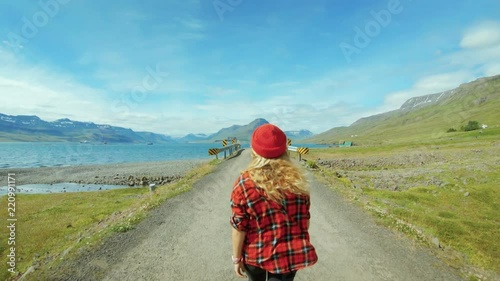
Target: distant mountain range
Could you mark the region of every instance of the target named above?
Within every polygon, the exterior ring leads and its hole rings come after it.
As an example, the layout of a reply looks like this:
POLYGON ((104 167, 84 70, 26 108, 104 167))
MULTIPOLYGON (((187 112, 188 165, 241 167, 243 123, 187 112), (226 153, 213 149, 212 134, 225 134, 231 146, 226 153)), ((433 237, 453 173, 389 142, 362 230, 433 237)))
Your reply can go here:
POLYGON ((0 114, 0 141, 61 141, 84 142, 109 142, 132 143, 164 143, 175 142, 172 138, 168 136, 149 132, 136 132, 130 129, 106 125, 101 125, 90 122, 81 122, 68 119, 61 119, 51 122, 45 121, 36 116, 24 116, 26 115, 14 116, 0 114))
POLYGON ((175 141, 182 142, 194 142, 205 141, 209 139, 210 137, 209 135, 203 134, 192 134, 192 133, 180 138, 175 139, 177 140, 175 141))
MULTIPOLYGON (((268 121, 262 118, 258 118, 246 125, 234 125, 220 130, 216 133, 210 135, 198 134, 190 134, 182 138, 177 139, 178 141, 187 142, 215 142, 220 140, 234 137, 241 141, 245 142, 249 141, 254 130, 261 125, 269 123, 268 121)), ((309 137, 313 136, 313 133, 307 130, 300 130, 298 131, 285 131, 285 134, 294 141, 303 139, 309 137)))
MULTIPOLYGON (((284 131, 293 143, 322 143, 329 144, 347 140, 369 144, 376 144, 426 137, 430 138, 443 135, 450 128, 458 129, 473 120, 486 125, 500 126, 500 75, 483 78, 464 84, 453 90, 410 98, 397 110, 359 119, 348 127, 337 127, 317 135, 313 135, 310 131, 305 130, 293 131, 284 131)), ((258 126, 268 123, 266 119, 259 118, 245 125, 234 125, 220 130, 216 133, 208 135, 202 134, 189 134, 180 138, 173 138, 167 135, 148 132, 136 132, 130 129, 108 125, 101 125, 90 122, 83 122, 66 119, 61 119, 51 122, 45 121, 36 116, 21 115, 16 117, 0 113, 0 141, 55 141, 119 143, 161 143, 184 142, 213 142, 235 137, 242 142, 249 142, 252 133, 258 126)))
MULTIPOLYGON (((108 125, 102 125, 89 122, 74 121, 66 118, 50 122, 45 121, 36 116, 29 116, 25 115, 13 116, 2 114, 0 112, 0 141, 56 141, 118 143, 162 143, 185 142, 213 142, 235 137, 239 140, 244 142, 249 140, 253 131, 260 125, 268 123, 265 119, 259 118, 246 125, 234 125, 230 127, 221 129, 216 133, 210 135, 200 134, 189 134, 180 138, 175 138, 165 135, 148 132, 136 132, 130 129, 108 125)), ((284 132, 294 140, 302 139, 314 135, 309 131, 305 130, 284 132)))
POLYGON ((446 131, 451 128, 458 130, 470 121, 476 121, 491 127, 500 125, 500 75, 478 79, 472 82, 463 84, 455 89, 408 99, 399 109, 363 118, 346 127, 337 127, 304 140, 305 142, 329 144, 347 140, 367 144, 377 144, 408 140, 427 139, 449 136, 446 131))
POLYGON ((260 125, 268 123, 268 121, 261 118, 259 118, 246 125, 233 125, 227 128, 223 128, 216 133, 210 135, 200 134, 189 134, 184 137, 177 139, 177 141, 184 142, 215 142, 230 138, 236 138, 241 141, 245 142, 249 140, 253 131, 260 125))

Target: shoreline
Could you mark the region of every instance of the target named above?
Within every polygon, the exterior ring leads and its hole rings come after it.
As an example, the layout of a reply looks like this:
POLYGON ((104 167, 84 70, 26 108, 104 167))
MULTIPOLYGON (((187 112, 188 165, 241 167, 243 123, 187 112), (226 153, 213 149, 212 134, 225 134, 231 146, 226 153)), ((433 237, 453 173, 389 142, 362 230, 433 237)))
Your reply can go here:
POLYGON ((7 177, 8 173, 15 174, 16 184, 18 186, 32 184, 48 184, 67 183, 90 184, 112 185, 135 186, 143 186, 152 183, 159 185, 169 183, 178 180, 191 170, 203 163, 211 161, 203 158, 199 160, 177 160, 157 162, 141 162, 110 164, 84 165, 79 166, 49 167, 23 168, 4 168, 0 169, 0 187, 7 186, 7 177))

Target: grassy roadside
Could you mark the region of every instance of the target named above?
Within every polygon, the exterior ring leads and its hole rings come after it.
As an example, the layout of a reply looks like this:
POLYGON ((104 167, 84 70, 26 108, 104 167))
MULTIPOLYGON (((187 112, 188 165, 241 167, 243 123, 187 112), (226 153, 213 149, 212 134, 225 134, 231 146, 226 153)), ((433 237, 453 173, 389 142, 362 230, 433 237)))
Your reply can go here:
MULTIPOLYGON (((16 199, 16 221, 15 251, 17 260, 16 265, 16 270, 22 273, 27 271, 30 267, 42 271, 47 270, 65 258, 71 258, 80 248, 93 245, 116 232, 124 232, 131 229, 146 216, 148 211, 170 198, 191 189, 194 182, 212 171, 220 161, 216 160, 203 164, 189 172, 185 177, 174 183, 158 187, 153 194, 146 188, 129 188, 95 192, 66 193, 54 194, 17 194, 16 199)), ((1 258, 4 265, 10 248, 7 242, 10 230, 5 227, 0 227, 0 255, 5 258, 1 258)), ((0 218, 7 218, 7 196, 2 196, 0 200, 1 204, 0 218)), ((5 280, 16 277, 3 269, 0 273, 0 280, 5 280)))
POLYGON ((402 143, 380 146, 324 149, 314 150, 307 158, 319 166, 315 173, 317 177, 350 200, 359 204, 372 213, 384 225, 404 233, 429 246, 444 260, 451 266, 457 268, 470 280, 493 280, 500 272, 500 202, 500 155, 500 129, 485 131, 479 138, 476 133, 459 133, 430 141, 402 143), (329 162, 325 159, 336 159, 329 162))

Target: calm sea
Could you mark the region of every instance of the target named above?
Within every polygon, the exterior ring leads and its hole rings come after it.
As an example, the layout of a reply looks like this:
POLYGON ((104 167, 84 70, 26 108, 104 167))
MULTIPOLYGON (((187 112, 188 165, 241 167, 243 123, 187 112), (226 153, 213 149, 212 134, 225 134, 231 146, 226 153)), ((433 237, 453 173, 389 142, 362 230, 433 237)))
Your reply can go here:
MULTIPOLYGON (((216 157, 208 155, 208 148, 222 148, 221 143, 205 143, 201 144, 181 143, 147 145, 143 144, 119 144, 63 143, 59 142, 53 143, 27 143, 23 142, 15 143, 0 143, 0 168, 23 168, 69 166, 141 162, 150 162, 178 160, 212 159, 216 157)), ((90 191, 124 188, 124 186, 100 185, 64 183, 56 184, 34 184, 17 186, 19 193, 44 193, 90 191)), ((7 187, 0 183, 0 196, 7 194, 7 187)), ((322 147, 318 145, 299 145, 309 147, 322 147)), ((242 148, 248 148, 249 144, 243 144, 242 148)), ((223 158, 223 153, 218 156, 223 158)))
MULTIPOLYGON (((100 144, 86 143, 36 142, 32 143, 20 142, 12 143, 4 142, 0 142, 0 168, 20 168, 43 167, 68 166, 102 164, 126 163, 135 162, 151 162, 177 160, 208 159, 212 159, 215 157, 208 155, 208 148, 222 148, 221 143, 178 143, 145 145, 147 144, 100 144)), ((312 148, 322 146, 309 144, 310 145, 298 145, 312 148)), ((242 144, 242 148, 248 148, 249 144, 242 144)))
POLYGON ((17 168, 40 167, 67 166, 120 163, 139 162, 150 162, 176 160, 210 159, 215 157, 208 155, 208 148, 220 148, 222 143, 205 143, 201 144, 187 143, 157 144, 150 145, 142 144, 113 144, 71 143, 45 143, 41 142, 31 143, 20 142, 16 143, 4 143, 0 142, 0 168, 17 168))

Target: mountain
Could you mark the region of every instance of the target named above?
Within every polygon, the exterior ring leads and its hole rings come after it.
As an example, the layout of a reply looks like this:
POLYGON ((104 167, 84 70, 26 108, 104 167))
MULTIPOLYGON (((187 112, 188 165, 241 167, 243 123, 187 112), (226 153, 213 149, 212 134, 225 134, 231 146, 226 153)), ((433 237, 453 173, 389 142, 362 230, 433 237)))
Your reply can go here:
POLYGON ((296 131, 285 131, 286 136, 290 139, 292 139, 292 141, 301 140, 312 137, 314 134, 308 130, 300 130, 296 131))
MULTIPOLYGON (((234 125, 220 130, 216 133, 210 135, 200 134, 189 134, 181 138, 174 139, 179 142, 213 142, 234 137, 241 141, 248 143, 254 130, 261 125, 269 123, 268 121, 262 118, 258 118, 246 125, 234 125)), ((303 139, 309 137, 313 136, 313 133, 307 130, 298 130, 296 131, 285 131, 285 134, 294 141, 303 139)))
POLYGON ((146 143, 153 142, 157 143, 174 142, 171 138, 167 136, 148 132, 136 132, 130 129, 106 125, 101 125, 90 122, 83 122, 75 121, 65 118, 50 122, 45 121, 36 116, 29 116, 25 115, 13 116, 2 114, 0 112, 0 141, 69 141, 76 142, 80 141, 95 142, 140 143, 146 143))
POLYGON ((456 88, 448 91, 410 98, 397 110, 362 118, 347 127, 337 127, 305 140, 305 142, 324 143, 328 144, 335 143, 341 140, 347 140, 367 144, 375 144, 436 138, 447 136, 446 131, 451 128, 458 130, 470 121, 477 121, 482 124, 499 126, 500 120, 500 75, 489 77, 481 78, 469 83, 463 84, 456 88))
POLYGON ((234 125, 230 127, 221 129, 216 133, 210 136, 208 140, 211 141, 215 141, 235 137, 239 140, 245 142, 249 141, 254 130, 261 125, 269 123, 266 119, 259 118, 246 125, 234 125))
POLYGON ((206 140, 211 136, 207 136, 206 134, 189 134, 185 136, 180 138, 175 139, 176 141, 181 142, 197 142, 206 140))

